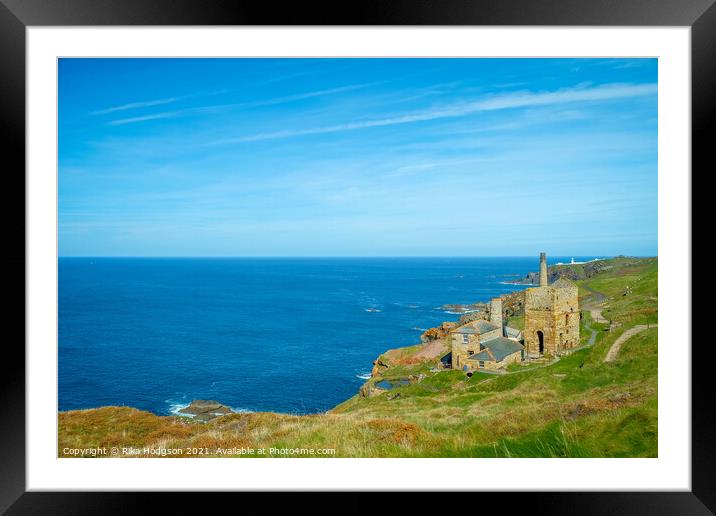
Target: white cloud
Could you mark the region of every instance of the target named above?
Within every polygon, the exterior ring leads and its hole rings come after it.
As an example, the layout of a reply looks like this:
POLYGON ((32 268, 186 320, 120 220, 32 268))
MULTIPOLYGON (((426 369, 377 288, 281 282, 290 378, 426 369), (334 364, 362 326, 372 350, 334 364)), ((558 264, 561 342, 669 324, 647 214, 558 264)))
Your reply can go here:
MULTIPOLYGON (((356 90, 372 86, 384 81, 349 85, 333 88, 256 101, 237 103, 220 104, 196 107, 172 111, 156 113, 143 116, 119 119, 108 122, 108 125, 122 125, 158 119, 169 118, 199 113, 206 113, 217 112, 229 109, 245 108, 275 105, 313 98, 340 93, 356 90)), ((166 99, 167 102, 159 101, 155 101, 144 103, 145 106, 167 103, 172 99, 166 99)), ((121 108, 130 109, 123 106, 110 109, 116 111, 121 108)), ((139 102, 135 104, 126 106, 142 107, 139 102)), ((107 110, 103 112, 111 112, 107 110)))
POLYGON ((319 127, 261 133, 216 141, 214 145, 230 144, 254 141, 277 139, 308 135, 340 132, 360 129, 395 125, 446 118, 464 116, 478 112, 527 107, 607 100, 646 96, 656 94, 658 85, 650 83, 648 84, 610 84, 594 87, 579 86, 574 88, 557 90, 553 92, 526 92, 498 95, 475 101, 456 104, 392 117, 319 127))
POLYGON ((109 114, 115 112, 154 106, 167 104, 176 102, 182 99, 182 97, 172 97, 170 98, 160 99, 136 102, 129 103, 104 109, 92 112, 93 115, 100 115, 109 114))
POLYGON ((165 112, 141 116, 121 119, 111 121, 106 125, 121 125, 159 119, 170 118, 180 115, 181 111, 175 111, 173 112, 165 112))

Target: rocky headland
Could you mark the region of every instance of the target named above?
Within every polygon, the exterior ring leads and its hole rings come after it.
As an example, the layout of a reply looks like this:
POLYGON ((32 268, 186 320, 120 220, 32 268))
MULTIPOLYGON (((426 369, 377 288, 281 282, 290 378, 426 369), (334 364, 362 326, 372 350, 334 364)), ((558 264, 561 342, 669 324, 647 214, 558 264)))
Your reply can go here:
MULTIPOLYGON (((597 274, 607 271, 613 267, 609 264, 610 260, 605 259, 603 260, 595 260, 583 263, 565 264, 556 264, 548 267, 549 281, 551 284, 560 277, 564 277, 573 281, 588 279, 597 274)), ((523 285, 539 285, 539 272, 530 272, 522 278, 503 282, 508 284, 523 285)), ((618 260, 625 257, 619 256, 618 260)))

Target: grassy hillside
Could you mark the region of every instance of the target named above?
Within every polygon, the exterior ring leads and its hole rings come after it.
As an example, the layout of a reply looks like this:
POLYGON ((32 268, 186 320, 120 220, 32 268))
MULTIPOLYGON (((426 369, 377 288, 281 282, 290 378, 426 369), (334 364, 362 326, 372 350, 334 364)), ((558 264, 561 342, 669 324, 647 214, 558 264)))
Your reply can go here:
POLYGON ((595 323, 586 312, 582 322, 582 344, 587 344, 592 328, 597 331, 595 342, 548 366, 517 366, 505 375, 477 373, 468 379, 462 371, 430 371, 446 344, 442 342, 396 350, 383 355, 370 384, 385 379, 411 378, 413 383, 368 398, 358 394, 325 414, 298 416, 270 413, 231 414, 205 424, 178 417, 163 417, 121 406, 59 413, 59 456, 67 456, 66 448, 108 447, 207 448, 210 456, 216 456, 215 448, 332 448, 338 457, 652 457, 657 456, 657 328, 648 329, 623 343, 616 362, 604 363, 603 359, 612 343, 629 327, 657 320, 657 259, 610 259, 611 268, 580 283, 580 294, 586 302, 598 292, 606 296, 604 316, 622 326, 605 332, 606 325, 595 323))

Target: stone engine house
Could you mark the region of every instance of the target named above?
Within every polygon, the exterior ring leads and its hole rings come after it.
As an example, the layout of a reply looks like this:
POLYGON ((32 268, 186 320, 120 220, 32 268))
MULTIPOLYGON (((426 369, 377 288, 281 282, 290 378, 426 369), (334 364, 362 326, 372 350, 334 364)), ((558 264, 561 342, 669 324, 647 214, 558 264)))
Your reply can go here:
POLYGON ((546 253, 540 253, 540 283, 538 287, 530 288, 525 291, 525 323, 523 335, 526 355, 530 358, 538 358, 545 355, 556 356, 579 345, 580 313, 578 302, 578 288, 574 283, 565 278, 560 278, 551 285, 548 284, 546 253))
POLYGON ((580 313, 578 301, 578 288, 571 280, 561 277, 549 285, 546 255, 543 251, 540 255, 539 287, 525 289, 524 331, 504 325, 502 298, 491 299, 490 320, 477 320, 454 328, 450 333, 451 351, 440 360, 446 367, 468 371, 484 370, 501 371, 511 364, 519 363, 525 360, 557 356, 580 345, 580 313))

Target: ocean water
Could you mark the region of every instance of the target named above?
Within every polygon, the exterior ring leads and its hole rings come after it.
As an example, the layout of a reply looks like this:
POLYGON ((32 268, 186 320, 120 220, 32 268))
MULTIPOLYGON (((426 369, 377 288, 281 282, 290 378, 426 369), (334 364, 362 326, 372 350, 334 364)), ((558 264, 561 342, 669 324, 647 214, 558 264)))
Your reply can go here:
MULTIPOLYGON (((460 317, 439 308, 444 304, 480 301, 524 287, 502 284, 539 268, 536 258, 363 258, 232 259, 68 258, 59 259, 59 333, 58 337, 59 411, 110 405, 126 405, 166 415, 196 399, 215 399, 237 410, 309 413, 325 411, 355 394, 371 370, 373 360, 387 349, 416 344, 423 329, 460 317)), ((572 257, 554 257, 550 262, 568 262, 572 257)))

